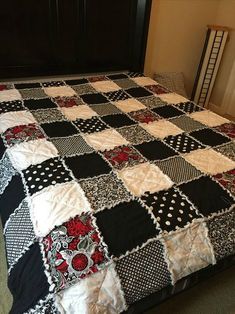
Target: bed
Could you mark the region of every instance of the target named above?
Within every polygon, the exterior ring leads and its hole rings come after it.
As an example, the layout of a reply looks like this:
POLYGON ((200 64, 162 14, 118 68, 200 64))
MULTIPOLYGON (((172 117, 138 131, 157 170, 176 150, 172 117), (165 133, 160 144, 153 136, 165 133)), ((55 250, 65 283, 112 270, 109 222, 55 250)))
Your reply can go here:
POLYGON ((170 91, 150 78, 134 71, 64 80, 45 80, 36 82, 0 83, 0 213, 4 230, 8 268, 8 285, 14 299, 11 313, 138 313, 190 285, 205 275, 234 263, 235 239, 234 181, 235 167, 235 125, 228 120, 196 105, 187 99, 170 91))

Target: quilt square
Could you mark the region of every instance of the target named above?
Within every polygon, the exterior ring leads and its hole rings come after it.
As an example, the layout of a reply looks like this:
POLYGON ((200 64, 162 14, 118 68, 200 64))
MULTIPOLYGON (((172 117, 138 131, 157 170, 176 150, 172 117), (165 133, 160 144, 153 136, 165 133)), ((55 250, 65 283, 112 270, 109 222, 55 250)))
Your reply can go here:
POLYGON ((97 225, 105 242, 108 246, 108 250, 111 255, 118 257, 128 251, 130 251, 138 246, 140 246, 144 243, 150 238, 154 238, 158 235, 158 231, 152 219, 147 210, 140 205, 140 203, 133 199, 132 201, 119 204, 112 208, 101 211, 95 214, 96 220, 97 225))
POLYGON ((230 121, 220 116, 215 113, 208 110, 204 110, 202 111, 195 112, 191 114, 190 113, 190 117, 197 121, 210 127, 214 127, 228 122, 230 121))
POLYGON ((56 121, 56 122, 40 124, 46 134, 49 138, 58 137, 64 137, 73 135, 78 133, 78 131, 75 126, 71 123, 66 121, 56 121))
POLYGON ((198 209, 204 216, 209 216, 212 214, 231 207, 234 203, 234 199, 216 182, 209 177, 205 176, 190 182, 181 184, 178 187, 189 199, 198 209))
POLYGON ((190 113, 203 111, 204 109, 202 107, 198 106, 194 103, 190 101, 185 101, 187 102, 183 102, 176 104, 177 108, 178 108, 186 113, 190 114, 190 113))
POLYGON ((138 125, 134 125, 130 126, 124 127, 117 129, 117 130, 122 136, 132 144, 139 144, 145 142, 151 141, 155 139, 153 136, 152 136, 141 127, 138 125))
POLYGON ((84 191, 87 198, 88 199, 92 209, 95 211, 99 211, 104 209, 113 207, 118 204, 122 202, 128 202, 132 198, 130 194, 124 186, 122 182, 112 173, 108 174, 105 174, 98 177, 94 177, 90 179, 80 180, 79 183, 84 191))
POLYGON ((156 161, 155 163, 161 170, 164 173, 175 183, 177 184, 179 183, 188 181, 193 179, 203 174, 200 171, 194 167, 183 158, 179 156, 177 156, 166 160, 156 161))
POLYGON ((88 78, 89 82, 96 82, 105 81, 109 81, 107 77, 103 75, 98 75, 100 76, 93 76, 88 78))
POLYGON ((139 77, 143 77, 144 76, 143 73, 139 72, 128 72, 127 75, 132 78, 139 77))
POLYGON ((54 87, 44 87, 44 92, 50 97, 54 97, 52 98, 59 97, 71 97, 76 95, 75 91, 70 87, 68 86, 58 86, 54 87))
POLYGON ((6 147, 1 136, 0 137, 0 158, 1 160, 6 150, 6 147))
POLYGON ((110 115, 104 116, 103 115, 102 120, 111 127, 116 128, 120 127, 127 126, 135 124, 135 122, 130 119, 127 115, 123 114, 118 114, 114 115, 110 115))
POLYGON ((122 146, 120 147, 116 147, 112 150, 104 151, 103 154, 104 156, 114 168, 119 169, 121 169, 128 166, 133 166, 135 165, 146 161, 133 147, 129 146, 122 146))
POLYGON ((235 162, 229 159, 221 154, 217 152, 212 149, 205 149, 203 150, 198 150, 190 153, 184 156, 185 159, 195 167, 201 171, 208 174, 215 174, 233 169, 234 167, 235 169, 235 162))
POLYGON ((170 105, 165 105, 167 106, 163 106, 152 109, 155 113, 164 118, 172 118, 174 117, 183 115, 184 113, 176 108, 170 105))
POLYGON ((60 138, 55 138, 51 139, 51 141, 54 145, 58 151, 61 156, 81 155, 85 153, 93 152, 94 151, 85 141, 82 137, 81 135, 73 135, 75 136, 60 138))
POLYGON ((144 97, 152 96, 152 93, 151 93, 146 89, 142 87, 132 87, 134 88, 130 88, 125 91, 131 96, 135 98, 144 97))
POLYGON ((116 106, 122 111, 126 113, 133 111, 144 109, 146 109, 146 107, 140 102, 135 99, 131 98, 125 100, 116 102, 115 105, 116 106))
POLYGON ((119 90, 117 91, 106 93, 105 92, 105 96, 109 99, 109 101, 117 102, 116 101, 124 100, 130 98, 130 96, 123 90, 119 90))
POLYGON ((223 173, 219 173, 213 176, 214 179, 222 185, 225 189, 229 190, 231 194, 235 196, 235 169, 233 169, 231 170, 223 173))
POLYGON ((64 117, 63 115, 60 110, 59 110, 55 108, 51 108, 49 109, 44 109, 32 110, 31 112, 39 124, 40 123, 46 123, 58 121, 62 121, 66 119, 64 117))
POLYGON ((151 109, 153 108, 160 107, 166 105, 167 105, 167 103, 161 100, 161 98, 153 96, 149 96, 151 97, 147 97, 139 98, 138 101, 139 101, 147 107, 151 109))
POLYGON ((152 135, 157 138, 163 139, 164 138, 170 135, 177 135, 183 132, 183 130, 182 130, 169 121, 163 119, 161 120, 152 122, 152 123, 145 124, 141 124, 142 127, 152 135))
POLYGON ((154 293, 171 284, 171 276, 168 270, 166 262, 164 258, 164 250, 163 246, 160 241, 155 241, 148 244, 144 247, 136 252, 124 257, 116 262, 116 270, 121 281, 122 286, 124 291, 124 295, 127 303, 129 305, 147 296, 151 293, 154 293))
POLYGON ((113 74, 107 75, 108 78, 112 80, 116 80, 129 78, 128 77, 126 74, 122 73, 116 73, 118 74, 113 74))
POLYGON ((147 191, 153 193, 162 190, 170 188, 173 184, 171 180, 164 174, 162 172, 159 168, 154 165, 147 163, 142 163, 135 166, 122 169, 118 173, 119 178, 121 178, 125 185, 132 194, 136 196, 141 196, 147 191))
POLYGON ((117 107, 110 103, 105 103, 107 104, 91 105, 90 104, 90 108, 98 114, 98 115, 103 116, 114 114, 122 113, 121 112, 117 107))
POLYGON ((69 85, 76 85, 85 84, 89 82, 88 79, 82 78, 81 79, 77 79, 65 80, 66 84, 69 85))
POLYGON ((111 167, 104 160, 99 154, 95 153, 92 153, 88 154, 79 156, 65 157, 65 162, 68 167, 68 168, 72 170, 74 176, 79 179, 83 178, 87 178, 97 176, 103 174, 109 173, 111 171, 111 167))
POLYGON ((169 104, 174 104, 174 105, 182 102, 185 103, 183 102, 188 102, 188 99, 178 94, 171 92, 167 92, 169 93, 162 94, 158 94, 158 97, 163 101, 167 102, 169 104))
POLYGON ((233 139, 234 137, 235 139, 235 124, 231 122, 232 123, 226 123, 219 126, 215 127, 215 131, 216 130, 219 132, 223 133, 229 137, 233 139))
POLYGON ((230 142, 229 138, 226 137, 216 132, 215 133, 212 129, 206 128, 208 129, 205 129, 194 131, 188 134, 190 135, 200 142, 205 145, 212 146, 212 147, 216 146, 230 142))
POLYGON ((0 104, 0 114, 13 111, 20 111, 24 110, 23 104, 21 100, 14 100, 16 101, 2 102, 0 104))
POLYGON ((134 146, 143 156, 150 160, 160 160, 164 159, 177 155, 177 152, 176 152, 172 149, 163 143, 162 141, 155 140, 147 143, 144 143, 137 145, 134 146))
POLYGON ((158 84, 156 84, 156 81, 154 85, 149 85, 144 87, 149 90, 155 94, 163 94, 170 93, 170 91, 166 88, 158 84))
POLYGON ((91 94, 85 94, 80 96, 82 100, 86 103, 91 105, 94 104, 98 104, 107 103, 108 101, 106 97, 105 97, 100 93, 93 93, 91 94))
POLYGON ((60 107, 63 108, 63 107, 68 108, 81 105, 84 105, 84 103, 81 98, 75 96, 73 97, 58 97, 54 98, 55 103, 60 107))
POLYGON ((41 83, 43 87, 54 87, 59 86, 63 86, 66 84, 62 81, 49 81, 47 82, 43 82, 41 83))
POLYGON ((7 90, 2 90, 0 94, 0 102, 6 102, 10 101, 19 100, 22 98, 21 95, 18 90, 14 89, 9 89, 7 90))
POLYGON ((51 185, 54 185, 58 183, 62 183, 67 182, 73 180, 69 172, 64 166, 61 160, 58 157, 54 158, 48 159, 39 164, 30 166, 26 169, 22 171, 24 176, 25 181, 30 195, 31 195, 51 185))
POLYGON ((21 95, 24 100, 31 99, 37 99, 46 98, 48 97, 45 92, 44 92, 42 88, 34 88, 32 89, 23 89, 19 90, 19 91, 21 95))
POLYGON ((92 86, 90 85, 92 84, 84 84, 80 85, 81 84, 77 85, 72 86, 72 87, 77 94, 79 95, 88 94, 95 93, 98 91, 92 86))
POLYGON ((61 108, 61 110, 65 117, 69 120, 74 121, 77 119, 89 119, 93 117, 93 116, 97 116, 97 113, 90 108, 89 106, 85 105, 81 105, 79 106, 75 106, 68 108, 65 107, 61 108))
POLYGON ((39 83, 17 83, 13 85, 16 87, 14 88, 19 89, 29 89, 40 88, 41 86, 41 84, 39 83))
POLYGON ((159 117, 150 110, 146 109, 145 110, 141 110, 130 112, 129 111, 129 116, 134 120, 141 123, 145 123, 147 124, 151 122, 155 121, 159 119, 159 117))
POLYGON ((178 152, 183 153, 188 153, 194 150, 196 150, 204 148, 206 146, 204 146, 187 135, 185 134, 178 134, 180 135, 173 136, 169 136, 163 140, 167 143, 167 144, 173 148, 178 152))
POLYGON ((168 261, 168 268, 172 275, 173 283, 180 279, 194 272, 211 264, 215 264, 215 260, 210 241, 207 235, 208 232, 205 223, 201 222, 194 222, 189 227, 175 232, 171 234, 164 237, 166 252, 165 254, 168 261))
POLYGON ((30 110, 44 109, 53 108, 57 108, 57 106, 51 99, 47 98, 43 99, 32 99, 24 100, 24 106, 25 106, 30 110))
POLYGON ((106 93, 106 92, 110 92, 115 91, 120 89, 120 87, 115 83, 111 81, 105 80, 101 81, 92 82, 91 85, 96 91, 106 93))
POLYGON ((219 260, 225 258, 230 255, 233 255, 235 252, 235 247, 234 243, 235 235, 235 213, 234 209, 231 211, 218 216, 213 217, 207 221, 207 226, 209 231, 208 234, 209 237, 214 251, 216 260, 219 260))
POLYGON ((2 84, 1 82, 0 87, 0 91, 2 91, 12 89, 14 88, 13 84, 4 83, 2 84))
POLYGON ((171 119, 171 123, 175 124, 177 126, 183 130, 187 132, 189 132, 204 128, 205 128, 205 125, 198 122, 185 115, 175 118, 171 119))
POLYGON ((108 127, 102 120, 97 117, 93 117, 89 119, 76 119, 74 122, 74 123, 82 133, 86 133, 91 134, 93 133, 102 131, 108 128, 108 127))
POLYGON ((72 285, 76 282, 86 277, 103 269, 109 261, 107 251, 102 242, 97 229, 96 228, 92 216, 84 213, 84 214, 73 218, 52 230, 47 236, 43 238, 42 242, 44 249, 44 253, 46 260, 46 267, 55 286, 55 291, 59 291, 72 285))
POLYGON ((100 151, 112 149, 117 146, 128 145, 128 141, 119 134, 116 130, 112 129, 108 129, 101 132, 91 134, 87 134, 83 136, 88 144, 96 150, 100 150, 100 151))
POLYGON ((0 116, 0 133, 1 133, 5 132, 8 128, 12 128, 20 125, 24 125, 29 124, 36 123, 36 121, 32 114, 30 112, 24 111, 14 111, 12 112, 7 112, 1 115, 0 116))
POLYGON ((39 127, 36 124, 32 123, 31 124, 23 125, 16 126, 12 128, 8 128, 2 135, 2 137, 5 141, 7 145, 11 147, 12 146, 26 141, 30 141, 38 139, 41 139, 45 137, 43 133, 39 127))
POLYGON ((136 87, 138 87, 138 86, 133 80, 128 78, 123 78, 125 79, 121 79, 115 80, 115 82, 120 88, 125 89, 136 87))
POLYGON ((152 85, 156 85, 157 83, 156 81, 148 77, 145 77, 144 76, 140 77, 132 78, 132 80, 136 83, 141 86, 152 85))
POLYGON ((168 232, 181 228, 184 228, 185 226, 193 221, 193 219, 200 218, 203 216, 198 215, 195 208, 188 202, 185 196, 180 193, 175 187, 172 188, 165 191, 159 191, 161 192, 151 194, 147 192, 140 198, 143 202, 153 213, 157 221, 160 226, 161 230, 168 232))
POLYGON ((225 144, 217 147, 215 148, 214 149, 227 157, 234 161, 235 161, 235 144, 234 142, 230 142, 230 143, 225 144))

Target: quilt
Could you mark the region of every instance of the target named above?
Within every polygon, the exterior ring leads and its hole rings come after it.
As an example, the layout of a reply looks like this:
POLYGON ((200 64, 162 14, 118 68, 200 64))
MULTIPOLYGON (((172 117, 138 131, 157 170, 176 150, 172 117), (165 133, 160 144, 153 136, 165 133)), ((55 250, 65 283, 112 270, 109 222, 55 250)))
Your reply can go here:
POLYGON ((234 254, 235 248, 235 143, 235 124, 211 111, 202 108, 185 98, 170 91, 153 80, 140 73, 131 72, 57 81, 47 81, 24 83, 0 83, 0 213, 3 224, 9 275, 8 285, 14 298, 11 313, 83 313, 121 313, 138 300, 175 283, 180 279, 234 254))

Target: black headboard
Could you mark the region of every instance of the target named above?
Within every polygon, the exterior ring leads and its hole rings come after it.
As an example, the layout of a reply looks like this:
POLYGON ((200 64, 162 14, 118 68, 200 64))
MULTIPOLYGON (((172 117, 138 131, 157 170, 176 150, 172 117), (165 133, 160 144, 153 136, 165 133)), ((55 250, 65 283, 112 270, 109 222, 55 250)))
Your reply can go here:
POLYGON ((8 0, 1 3, 0 18, 0 79, 31 76, 82 73, 126 70, 139 72, 143 71, 151 3, 151 0, 43 0, 39 1, 25 0, 8 0))

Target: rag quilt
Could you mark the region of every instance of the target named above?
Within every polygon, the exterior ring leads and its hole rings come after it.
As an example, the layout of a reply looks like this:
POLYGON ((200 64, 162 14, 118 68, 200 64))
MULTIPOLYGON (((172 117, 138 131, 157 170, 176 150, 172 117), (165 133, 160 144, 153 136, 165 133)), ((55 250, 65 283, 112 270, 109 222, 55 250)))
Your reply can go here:
POLYGON ((53 313, 86 314, 95 313, 121 313, 135 302, 178 281, 178 280, 233 254, 235 250, 235 143, 235 124, 170 91, 153 80, 138 73, 131 72, 59 81, 47 81, 24 83, 0 83, 0 213, 4 228, 9 277, 8 284, 14 299, 10 314, 31 313, 46 314, 53 313))

